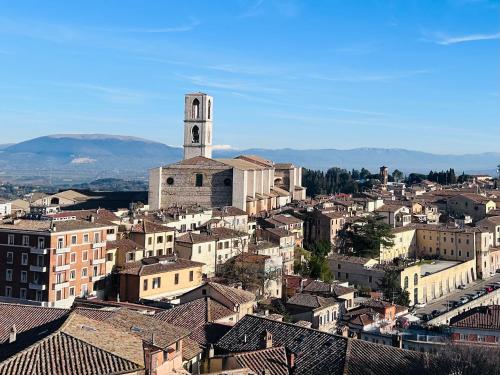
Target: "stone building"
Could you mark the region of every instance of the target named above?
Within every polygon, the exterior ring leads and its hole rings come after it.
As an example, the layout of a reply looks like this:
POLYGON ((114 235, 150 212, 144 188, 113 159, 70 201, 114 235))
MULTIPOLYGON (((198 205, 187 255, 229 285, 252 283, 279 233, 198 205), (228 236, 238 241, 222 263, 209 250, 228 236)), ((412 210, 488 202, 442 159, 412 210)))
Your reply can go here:
POLYGON ((185 95, 184 144, 184 160, 169 165, 151 169, 149 175, 149 207, 154 210, 176 206, 198 205, 210 208, 215 207, 233 206, 252 214, 274 209, 291 201, 305 199, 305 189, 301 185, 301 168, 289 163, 277 164, 256 156, 242 155, 232 159, 212 159, 212 134, 213 98, 203 93, 193 93, 185 95))

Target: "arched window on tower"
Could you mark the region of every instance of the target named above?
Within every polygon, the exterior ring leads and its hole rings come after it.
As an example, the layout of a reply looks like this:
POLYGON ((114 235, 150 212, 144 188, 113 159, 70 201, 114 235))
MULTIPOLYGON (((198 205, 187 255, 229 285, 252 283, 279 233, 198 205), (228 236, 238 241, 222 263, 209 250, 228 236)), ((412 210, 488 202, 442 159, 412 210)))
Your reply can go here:
POLYGON ((199 104, 200 104, 198 99, 196 97, 193 101, 192 106, 192 118, 196 118, 195 119, 199 118, 199 104))
POLYGON ((208 104, 208 119, 212 118, 211 117, 211 102, 209 99, 208 104))
POLYGON ((195 143, 199 143, 199 127, 195 125, 192 129, 192 142, 195 143))

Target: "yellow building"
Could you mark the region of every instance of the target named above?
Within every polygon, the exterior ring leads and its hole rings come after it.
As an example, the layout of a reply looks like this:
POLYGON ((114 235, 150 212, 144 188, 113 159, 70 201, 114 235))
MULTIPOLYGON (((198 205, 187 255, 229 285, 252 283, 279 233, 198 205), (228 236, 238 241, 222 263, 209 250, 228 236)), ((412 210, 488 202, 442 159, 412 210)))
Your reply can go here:
POLYGON ((136 262, 126 263, 120 273, 120 296, 121 300, 133 302, 143 299, 173 299, 201 285, 202 283, 202 269, 203 263, 196 262, 180 258, 163 256, 165 257, 148 257, 136 262))
POLYGON ((147 220, 141 220, 140 222, 132 226, 129 234, 131 239, 141 245, 145 250, 145 256, 148 257, 153 256, 172 255, 174 251, 175 228, 168 227, 163 225, 157 224, 147 220))
POLYGON ((394 245, 390 247, 381 246, 380 253, 380 262, 383 263, 392 262, 396 258, 410 258, 415 256, 417 245, 416 227, 412 225, 408 226, 395 228, 392 231, 394 237, 393 241, 394 245))

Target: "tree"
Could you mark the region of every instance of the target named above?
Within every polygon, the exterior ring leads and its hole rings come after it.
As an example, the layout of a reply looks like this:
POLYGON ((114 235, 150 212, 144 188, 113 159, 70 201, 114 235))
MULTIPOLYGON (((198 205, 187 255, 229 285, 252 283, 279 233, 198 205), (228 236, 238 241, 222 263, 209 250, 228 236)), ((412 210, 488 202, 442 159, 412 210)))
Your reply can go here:
POLYGON ((410 302, 409 292, 401 287, 399 281, 400 272, 396 270, 387 270, 384 274, 383 278, 378 284, 384 295, 384 299, 388 300, 394 303, 399 305, 408 306, 410 302))
POLYGON ((392 174, 393 179, 397 182, 400 182, 403 178, 403 174, 400 170, 396 169, 395 169, 392 174))
POLYGON ((331 245, 329 241, 322 240, 315 243, 311 246, 311 251, 309 254, 305 253, 305 257, 306 261, 301 263, 296 263, 294 266, 294 271, 304 277, 309 277, 315 279, 319 279, 326 282, 333 280, 333 276, 330 270, 327 259, 326 257, 331 250, 331 245))
POLYGON ((346 223, 339 233, 339 243, 338 248, 339 252, 348 255, 353 255, 363 257, 375 258, 379 256, 381 247, 392 247, 394 244, 392 230, 390 226, 382 221, 383 217, 378 216, 367 217, 361 218, 351 223, 346 223))

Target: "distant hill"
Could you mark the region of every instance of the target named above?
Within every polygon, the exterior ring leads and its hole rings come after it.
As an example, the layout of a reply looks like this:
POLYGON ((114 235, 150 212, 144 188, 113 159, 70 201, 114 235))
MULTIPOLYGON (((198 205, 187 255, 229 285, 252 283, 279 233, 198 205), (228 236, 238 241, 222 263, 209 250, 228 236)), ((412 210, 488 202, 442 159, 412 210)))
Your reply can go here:
MULTIPOLYGON (((89 134, 66 135, 62 134, 36 138, 12 145, 0 146, 0 180, 8 180, 20 182, 60 184, 74 184, 106 178, 137 179, 145 179, 149 168, 172 163, 182 158, 182 149, 145 139, 117 135, 89 134)), ((232 157, 242 154, 254 154, 278 162, 292 162, 298 165, 314 169, 326 169, 333 166, 343 167, 348 169, 365 167, 375 173, 381 165, 387 165, 390 170, 397 168, 405 172, 427 172, 431 170, 440 170, 452 167, 459 173, 463 171, 474 173, 495 173, 496 166, 500 161, 500 153, 486 153, 466 155, 440 155, 402 149, 359 148, 349 150, 327 149, 308 150, 278 149, 218 150, 214 152, 214 157, 232 157)))

